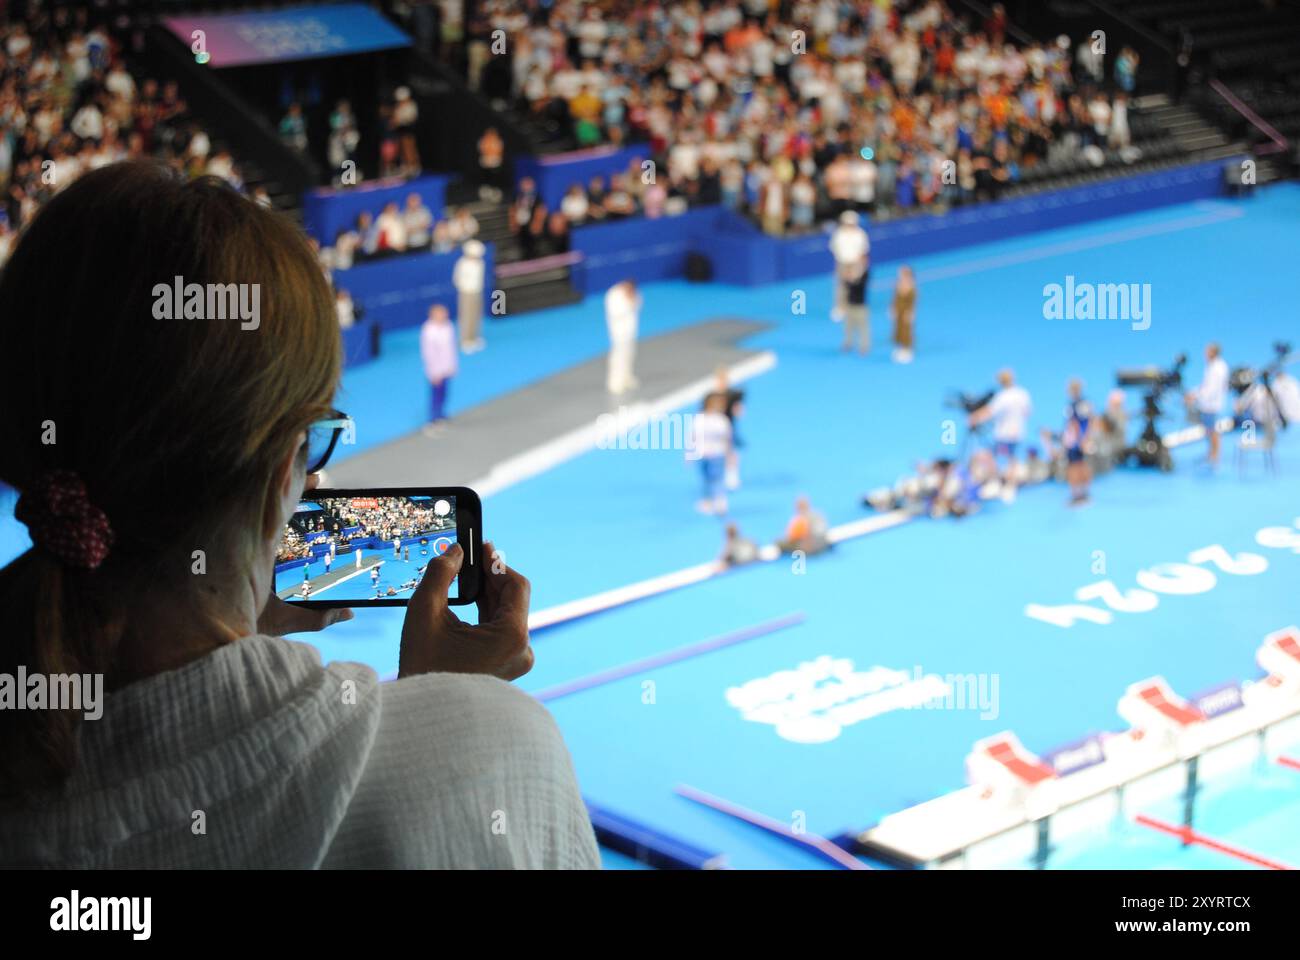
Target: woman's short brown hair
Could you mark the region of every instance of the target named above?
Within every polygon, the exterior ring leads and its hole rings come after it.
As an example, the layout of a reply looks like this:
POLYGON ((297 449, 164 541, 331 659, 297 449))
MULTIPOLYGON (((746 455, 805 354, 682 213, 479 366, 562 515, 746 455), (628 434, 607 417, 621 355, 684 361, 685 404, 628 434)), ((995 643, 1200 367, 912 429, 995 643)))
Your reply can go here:
MULTIPOLYGON (((0 672, 24 665, 29 673, 103 673, 112 689, 116 649, 131 603, 149 588, 186 583, 192 553, 266 521, 268 481, 300 430, 329 412, 340 372, 341 348, 332 295, 306 239, 296 225, 209 177, 186 182, 162 166, 124 162, 85 174, 52 199, 25 230, 0 279, 0 355, 6 362, 0 389, 0 480, 23 492, 54 468, 75 472, 113 527, 113 549, 98 570, 74 569, 35 546, 0 572, 0 672), (258 306, 257 324, 216 316, 169 319, 158 306, 162 287, 178 284, 248 284, 258 306)), ((0 795, 22 792, 65 779, 75 761, 75 711, 0 711, 0 795)))

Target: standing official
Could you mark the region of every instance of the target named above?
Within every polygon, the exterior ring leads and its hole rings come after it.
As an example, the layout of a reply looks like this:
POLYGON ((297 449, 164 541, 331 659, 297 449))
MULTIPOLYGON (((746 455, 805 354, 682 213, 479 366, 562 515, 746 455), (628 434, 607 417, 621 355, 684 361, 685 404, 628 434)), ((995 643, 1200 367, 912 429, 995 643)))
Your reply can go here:
POLYGON ((617 283, 608 290, 605 297, 605 311, 610 343, 608 359, 607 385, 610 393, 620 395, 638 386, 633 370, 640 309, 643 301, 634 281, 630 279, 617 283))
POLYGON ((453 282, 458 294, 458 318, 461 347, 465 353, 472 353, 483 349, 485 343, 481 335, 481 324, 485 278, 485 246, 477 240, 469 240, 463 245, 462 254, 455 263, 453 270, 453 282))
POLYGON ((835 291, 831 319, 836 323, 844 319, 847 301, 847 285, 852 280, 862 276, 864 291, 869 281, 869 255, 870 245, 867 233, 860 223, 859 215, 852 210, 841 213, 839 226, 833 231, 830 242, 830 250, 835 261, 835 291))

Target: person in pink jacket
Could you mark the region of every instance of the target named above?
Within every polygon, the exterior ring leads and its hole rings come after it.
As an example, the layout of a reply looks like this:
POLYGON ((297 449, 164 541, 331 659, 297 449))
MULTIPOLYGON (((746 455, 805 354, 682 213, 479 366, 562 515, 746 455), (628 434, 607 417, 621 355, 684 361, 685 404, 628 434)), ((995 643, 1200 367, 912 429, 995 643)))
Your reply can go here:
POLYGON ((431 385, 431 421, 425 432, 436 432, 447 420, 445 409, 449 383, 458 371, 458 352, 455 330, 451 322, 448 310, 444 305, 436 304, 431 306, 420 333, 420 350, 426 377, 431 385))

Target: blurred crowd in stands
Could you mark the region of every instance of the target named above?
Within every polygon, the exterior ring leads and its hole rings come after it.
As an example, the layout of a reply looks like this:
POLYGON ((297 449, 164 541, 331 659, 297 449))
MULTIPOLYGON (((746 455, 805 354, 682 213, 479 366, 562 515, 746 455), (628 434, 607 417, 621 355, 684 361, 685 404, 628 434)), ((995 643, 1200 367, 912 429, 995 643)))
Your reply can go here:
MULTIPOLYGON (((86 9, 45 11, 35 6, 26 20, 0 24, 0 184, 5 192, 0 211, 0 265, 7 259, 16 235, 44 201, 88 171, 125 159, 156 158, 191 176, 214 174, 242 190, 244 186, 238 165, 229 151, 216 145, 192 115, 175 82, 135 75, 126 63, 120 41, 106 28, 91 22, 86 9)), ((259 202, 270 203, 264 191, 254 191, 259 202)))
POLYGON ((416 538, 429 534, 454 530, 455 524, 453 516, 438 516, 432 504, 424 506, 403 498, 395 498, 372 502, 375 506, 348 499, 329 498, 318 501, 322 510, 311 515, 299 514, 292 519, 277 555, 277 562, 310 557, 312 545, 328 543, 333 554, 348 549, 353 538, 375 537, 386 542, 416 538))
POLYGON ((1110 156, 1132 161, 1127 102, 1136 85, 1137 56, 1129 47, 1103 56, 1088 37, 1075 47, 1067 37, 1043 43, 1012 41, 1001 4, 981 24, 968 23, 941 0, 726 0, 678 2, 487 0, 470 46, 471 84, 507 88, 514 109, 558 141, 582 147, 643 142, 658 167, 651 190, 639 190, 633 182, 601 184, 600 192, 656 203, 678 197, 690 204, 718 202, 746 211, 773 233, 808 229, 844 210, 905 210, 998 197, 1018 181, 1021 169, 1065 155, 1082 155, 1099 167, 1110 156), (493 29, 506 32, 507 56, 494 56, 488 47, 493 29))
POLYGON ((358 263, 409 253, 429 252, 440 253, 452 252, 478 235, 480 227, 471 210, 465 206, 447 208, 445 219, 437 220, 418 193, 412 192, 406 198, 404 206, 392 201, 376 212, 365 211, 359 214, 355 226, 340 231, 331 244, 323 247, 317 244, 322 265, 328 274, 335 270, 345 270, 358 263))
MULTIPOLYGON (((378 154, 379 170, 369 172, 381 178, 418 176, 422 168, 416 137, 419 110, 409 88, 401 85, 394 92, 391 98, 380 102, 378 110, 381 135, 378 154)), ((337 102, 328 117, 328 140, 323 154, 333 183, 351 185, 367 179, 367 173, 358 163, 362 140, 356 116, 349 101, 344 99, 337 102)), ((299 153, 312 154, 316 145, 312 144, 308 135, 308 121, 300 102, 290 102, 277 126, 281 142, 299 153)))

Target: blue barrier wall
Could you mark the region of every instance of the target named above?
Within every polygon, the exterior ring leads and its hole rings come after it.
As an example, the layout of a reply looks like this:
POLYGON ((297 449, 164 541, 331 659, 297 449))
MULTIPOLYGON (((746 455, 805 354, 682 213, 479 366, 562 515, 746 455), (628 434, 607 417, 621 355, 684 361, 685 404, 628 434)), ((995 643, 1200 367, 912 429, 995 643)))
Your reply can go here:
MULTIPOLYGON (((333 271, 334 287, 347 290, 355 303, 365 310, 361 323, 377 323, 382 330, 417 325, 423 322, 432 303, 440 302, 448 306, 454 319, 457 312, 457 296, 452 281, 452 271, 460 252, 442 254, 409 254, 358 264, 347 270, 333 271)), ((490 288, 494 267, 494 246, 488 243, 485 255, 486 268, 485 299, 490 288)))
MULTIPOLYGON (((573 249, 583 252, 586 261, 574 271, 574 285, 585 293, 602 290, 626 276, 642 282, 682 276, 687 252, 698 251, 712 259, 715 281, 748 286, 832 271, 826 232, 784 239, 763 235, 753 223, 728 210, 712 207, 693 210, 680 217, 642 218, 581 228, 573 232, 573 249)), ((1223 167, 1232 161, 1213 161, 1008 200, 961 208, 942 214, 924 215, 869 225, 873 264, 901 261, 945 250, 1223 194, 1223 167)))
POLYGON ((321 188, 306 192, 303 197, 303 228, 324 246, 331 246, 340 230, 355 226, 358 215, 365 210, 377 217, 387 203, 394 202, 404 210, 407 196, 413 192, 418 194, 436 219, 443 219, 446 190, 451 178, 446 175, 426 175, 411 180, 395 179, 365 182, 347 189, 321 188))
POLYGON ((378 323, 368 318, 363 318, 347 329, 341 331, 342 336, 345 366, 354 366, 372 359, 378 354, 378 333, 381 328, 378 323))
MULTIPOLYGON (((350 562, 354 563, 354 553, 356 549, 371 550, 391 547, 391 541, 384 541, 374 536, 352 539, 346 548, 336 556, 336 561, 341 568, 350 562)), ((275 574, 302 567, 323 557, 329 550, 329 543, 317 543, 310 546, 310 558, 298 558, 276 563, 274 567, 275 574)), ((350 528, 355 531, 360 528, 350 528)))
POLYGON ((626 172, 632 159, 649 159, 649 145, 636 145, 622 148, 602 147, 537 158, 529 157, 517 159, 515 165, 516 182, 524 176, 530 176, 536 181, 538 195, 548 208, 555 209, 571 184, 578 183, 585 187, 593 176, 602 176, 607 180, 611 174, 626 172))
MULTIPOLYGON (((603 291, 616 282, 631 277, 640 282, 679 277, 684 273, 687 252, 708 246, 699 239, 711 233, 720 216, 728 213, 714 206, 687 211, 683 215, 649 219, 642 217, 579 228, 572 232, 572 249, 583 254, 584 260, 572 269, 572 282, 575 288, 584 293, 603 291)), ((722 267, 715 256, 715 269, 722 267)))

